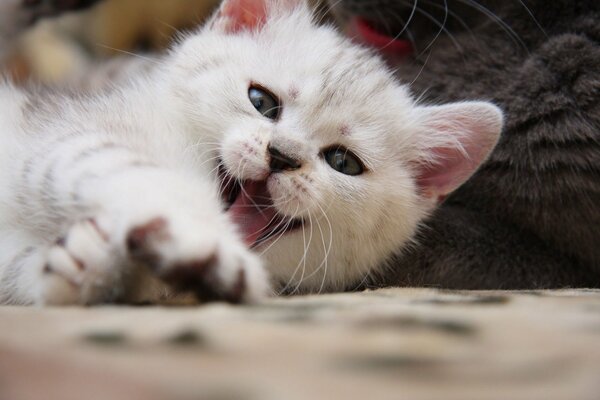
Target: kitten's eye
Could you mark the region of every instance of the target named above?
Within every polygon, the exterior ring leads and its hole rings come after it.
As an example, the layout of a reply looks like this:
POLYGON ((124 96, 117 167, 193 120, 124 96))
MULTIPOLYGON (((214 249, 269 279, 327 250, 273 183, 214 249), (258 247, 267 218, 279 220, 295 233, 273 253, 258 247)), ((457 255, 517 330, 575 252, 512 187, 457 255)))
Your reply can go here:
POLYGON ((255 86, 251 86, 248 91, 248 95, 251 102, 254 107, 264 116, 275 121, 279 116, 281 108, 279 100, 271 93, 264 89, 260 87, 255 86))
POLYGON ((323 154, 326 161, 333 169, 341 173, 352 176, 360 175, 365 171, 362 163, 359 158, 346 148, 340 146, 325 150, 323 154))

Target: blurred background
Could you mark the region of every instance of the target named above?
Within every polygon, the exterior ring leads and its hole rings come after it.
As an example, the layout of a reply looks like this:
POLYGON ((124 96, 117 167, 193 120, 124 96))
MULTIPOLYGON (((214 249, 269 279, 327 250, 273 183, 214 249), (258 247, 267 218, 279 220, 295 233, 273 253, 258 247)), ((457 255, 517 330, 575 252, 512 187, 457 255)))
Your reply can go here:
POLYGON ((55 17, 40 19, 21 35, 16 40, 2 67, 4 73, 10 76, 17 82, 33 81, 52 86, 82 86, 88 89, 100 86, 132 68, 131 55, 138 55, 138 62, 143 61, 146 56, 152 57, 168 46, 179 31, 192 29, 202 23, 214 11, 220 0, 103 0, 82 11, 65 13, 55 17))
POLYGON ((45 18, 38 21, 27 31, 18 38, 5 64, 9 74, 20 83, 29 79, 50 85, 62 85, 81 78, 100 60, 105 60, 116 56, 121 57, 130 53, 145 53, 158 51, 165 48, 171 41, 178 30, 193 28, 202 22, 218 4, 218 0, 104 0, 84 11, 67 13, 51 18, 45 18))

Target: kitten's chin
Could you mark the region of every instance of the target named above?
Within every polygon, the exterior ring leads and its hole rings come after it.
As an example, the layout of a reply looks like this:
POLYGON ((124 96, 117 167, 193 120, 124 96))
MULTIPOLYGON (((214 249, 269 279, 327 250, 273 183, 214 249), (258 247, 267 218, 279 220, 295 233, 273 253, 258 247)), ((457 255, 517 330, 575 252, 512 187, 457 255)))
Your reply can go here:
POLYGON ((222 190, 223 198, 227 205, 227 213, 243 235, 245 243, 251 247, 257 247, 266 244, 302 227, 305 222, 301 219, 296 219, 280 214, 273 203, 271 195, 267 187, 267 180, 256 181, 250 180, 240 181, 225 172, 221 171, 222 190))

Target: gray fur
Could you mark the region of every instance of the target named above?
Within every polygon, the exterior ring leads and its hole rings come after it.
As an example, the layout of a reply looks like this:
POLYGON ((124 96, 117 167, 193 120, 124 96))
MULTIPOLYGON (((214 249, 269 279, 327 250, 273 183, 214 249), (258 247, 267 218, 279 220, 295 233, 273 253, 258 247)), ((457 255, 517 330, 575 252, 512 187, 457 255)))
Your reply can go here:
MULTIPOLYGON (((446 25, 448 32, 442 32, 427 52, 411 59, 393 62, 400 78, 413 84, 413 90, 432 103, 478 98, 493 101, 506 112, 506 125, 500 142, 488 161, 472 179, 450 197, 428 222, 428 227, 421 232, 420 245, 407 253, 393 258, 389 273, 374 281, 376 285, 428 285, 452 288, 482 289, 501 288, 548 288, 570 286, 600 287, 600 2, 594 0, 580 1, 477 1, 510 27, 503 26, 492 16, 486 15, 469 0, 447 0, 450 13, 446 25)), ((359 13, 393 34, 401 30, 410 13, 413 1, 341 0, 340 6, 349 14, 359 13)), ((414 41, 419 52, 427 47, 441 28, 425 16, 425 11, 441 22, 444 15, 444 2, 440 0, 418 1, 418 8, 404 36, 414 41)))

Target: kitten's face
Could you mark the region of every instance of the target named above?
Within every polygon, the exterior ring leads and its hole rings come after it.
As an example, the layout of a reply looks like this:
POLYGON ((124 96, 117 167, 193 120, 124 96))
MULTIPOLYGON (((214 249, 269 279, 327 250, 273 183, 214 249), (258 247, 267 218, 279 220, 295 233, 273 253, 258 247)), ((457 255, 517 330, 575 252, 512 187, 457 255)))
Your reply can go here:
POLYGON ((415 163, 419 156, 419 133, 423 128, 420 114, 405 89, 396 83, 380 61, 364 49, 354 46, 330 29, 314 27, 307 9, 300 8, 291 13, 269 19, 257 30, 236 32, 222 29, 217 18, 214 26, 187 40, 175 55, 177 75, 172 89, 183 105, 187 127, 193 132, 201 132, 210 149, 213 165, 220 161, 223 192, 228 199, 228 211, 248 243, 263 255, 274 281, 287 291, 302 290, 339 290, 357 284, 392 252, 410 240, 419 222, 435 204, 434 200, 424 197, 415 180, 415 163))

